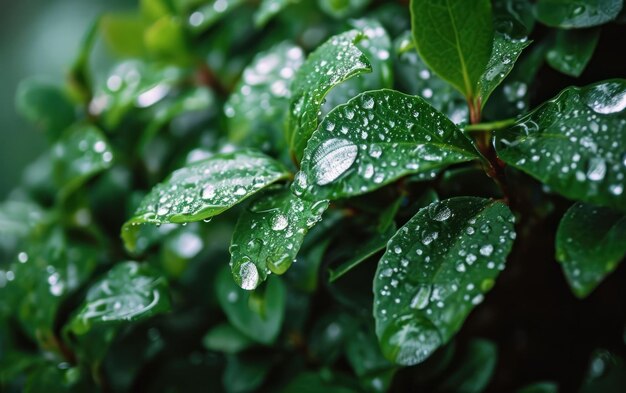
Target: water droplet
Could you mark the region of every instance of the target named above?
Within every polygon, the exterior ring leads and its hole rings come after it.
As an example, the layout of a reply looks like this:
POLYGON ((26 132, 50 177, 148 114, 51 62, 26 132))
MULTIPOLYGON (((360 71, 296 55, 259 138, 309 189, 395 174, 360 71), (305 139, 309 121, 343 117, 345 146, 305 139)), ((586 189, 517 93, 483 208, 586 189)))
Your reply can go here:
POLYGON ((244 261, 239 268, 239 275, 241 282, 240 287, 247 290, 252 290, 256 288, 259 283, 259 274, 257 269, 255 265, 250 261, 244 261))
POLYGON ((362 107, 365 109, 371 109, 374 107, 375 103, 372 97, 369 97, 365 96, 364 98, 363 96, 362 107))
POLYGON ((486 244, 481 247, 479 251, 481 255, 485 256, 489 256, 492 254, 493 250, 493 246, 489 244, 486 244))
POLYGON ((284 230, 288 225, 288 219, 285 215, 281 214, 275 214, 271 219, 271 226, 273 230, 278 231, 284 230))
POLYGON ((589 166, 587 172, 587 178, 592 181, 601 181, 605 177, 606 171, 606 164, 604 159, 597 157, 593 157, 589 162, 589 166))
POLYGON ((293 260, 288 253, 278 255, 274 256, 268 256, 266 260, 267 265, 271 272, 280 275, 285 273, 292 264, 293 260))
POLYGON ((216 193, 215 188, 212 184, 207 184, 203 189, 201 194, 201 198, 204 200, 210 200, 214 198, 216 193))
POLYGON ((446 206, 441 204, 434 203, 429 206, 428 211, 432 219, 436 221, 441 221, 439 222, 445 221, 450 218, 452 213, 450 209, 446 206))
POLYGON ((603 83, 596 86, 588 93, 587 101, 587 105, 597 113, 605 114, 609 114, 623 111, 626 107, 626 89, 620 82, 606 82, 608 83, 603 83))
POLYGON ((419 286, 419 287, 415 295, 412 299, 410 304, 411 308, 419 309, 423 309, 427 307, 429 303, 430 297, 432 290, 432 285, 423 284, 419 286))
POLYGON ((358 152, 358 147, 349 141, 344 139, 333 138, 326 141, 317 149, 313 155, 313 163, 315 182, 319 185, 325 185, 331 183, 347 171, 352 165, 356 159, 358 152))

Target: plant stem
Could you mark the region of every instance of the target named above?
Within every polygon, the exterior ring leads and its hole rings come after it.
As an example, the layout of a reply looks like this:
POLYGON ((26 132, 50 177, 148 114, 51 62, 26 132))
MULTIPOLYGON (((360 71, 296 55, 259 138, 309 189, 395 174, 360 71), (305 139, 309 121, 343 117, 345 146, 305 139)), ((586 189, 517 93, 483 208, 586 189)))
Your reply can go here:
POLYGON ((467 132, 478 131, 486 131, 490 132, 505 128, 515 123, 516 119, 512 118, 491 122, 485 123, 479 123, 467 125, 463 130, 467 132))

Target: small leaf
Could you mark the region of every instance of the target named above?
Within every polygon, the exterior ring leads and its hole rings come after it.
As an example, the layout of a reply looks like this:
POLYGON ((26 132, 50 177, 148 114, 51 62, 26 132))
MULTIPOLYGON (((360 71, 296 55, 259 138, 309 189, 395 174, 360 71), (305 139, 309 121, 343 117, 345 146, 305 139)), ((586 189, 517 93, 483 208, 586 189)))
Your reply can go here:
POLYGON ((441 346, 449 341, 461 327, 465 319, 474 307, 482 302, 485 293, 489 291, 504 264, 514 239, 513 216, 509 209, 500 202, 473 197, 458 197, 434 203, 422 209, 389 240, 386 252, 380 260, 374 281, 374 316, 376 320, 376 331, 384 356, 400 365, 412 365, 422 362, 441 346))
POLYGON ((251 295, 259 296, 257 294, 243 290, 234 283, 228 269, 223 269, 216 278, 215 286, 218 300, 230 323, 249 338, 257 342, 268 345, 274 342, 281 329, 285 313, 286 299, 286 291, 284 285, 280 279, 273 277, 269 279, 260 300, 263 311, 250 309, 251 295))
POLYGON ((507 35, 500 33, 495 33, 493 43, 493 47, 490 58, 485 71, 479 81, 479 97, 481 106, 485 105, 488 99, 496 87, 500 84, 513 68, 514 64, 524 48, 528 46, 531 42, 525 38, 517 40, 511 38, 507 35))
POLYGON ((61 189, 61 195, 65 196, 78 188, 90 178, 99 173, 111 167, 114 158, 111 147, 105 137, 99 129, 92 125, 85 124, 75 126, 67 130, 51 150, 51 156, 53 164, 53 173, 57 184, 61 189))
POLYGON ((213 351, 217 351, 229 354, 234 354, 244 350, 254 344, 250 339, 228 323, 224 323, 213 328, 204 336, 203 341, 204 347, 213 351))
POLYGON ((203 5, 190 14, 188 20, 189 26, 192 32, 196 34, 199 34, 208 29, 227 15, 232 11, 244 4, 246 0, 218 0, 220 1, 202 2, 200 3, 207 3, 203 5))
POLYGON ((543 23, 549 26, 565 28, 581 28, 595 26, 607 23, 617 17, 623 6, 623 0, 537 0, 536 9, 537 19, 543 23))
POLYGON ((420 55, 433 71, 461 91, 468 100, 476 100, 478 93, 478 83, 487 66, 492 49, 493 33, 493 25, 491 5, 490 0, 411 0, 411 6, 412 30, 415 43, 420 55))
POLYGON ((427 172, 455 163, 467 161, 477 158, 474 147, 451 121, 420 98, 406 95, 392 90, 377 90, 363 93, 330 112, 324 119, 308 143, 299 171, 292 188, 296 194, 309 197, 334 199, 362 194, 379 188, 407 174, 427 172))
POLYGON ((257 27, 263 27, 275 16, 290 5, 300 2, 300 0, 262 0, 260 5, 254 16, 254 22, 257 27))
POLYGON ((136 246, 137 225, 144 223, 160 224, 193 222, 207 219, 221 213, 267 186, 288 176, 286 169, 276 161, 260 153, 245 150, 239 152, 219 154, 207 159, 193 163, 176 171, 164 182, 155 186, 143 200, 135 212, 134 216, 123 225, 122 236, 128 250, 132 252, 136 246))
POLYGON ((304 60, 304 52, 299 47, 287 42, 283 42, 262 53, 258 54, 252 62, 244 71, 240 81, 224 107, 227 123, 230 141, 240 146, 258 147, 268 143, 276 150, 284 145, 284 126, 285 116, 289 109, 289 99, 291 95, 290 84, 304 60))
POLYGON ((554 45, 546 54, 546 60, 551 67, 565 74, 575 77, 579 77, 584 70, 591 58, 597 45, 600 35, 600 29, 588 29, 584 30, 557 30, 554 45))
POLYGON ((614 79, 580 88, 570 87, 519 120, 509 129, 496 133, 497 149, 500 158, 508 164, 529 174, 565 197, 626 211, 626 194, 624 190, 624 179, 626 172, 626 80, 614 79))
POLYGON ((145 55, 146 51, 143 39, 145 24, 143 18, 137 14, 114 14, 108 13, 103 16, 100 22, 100 28, 104 41, 111 50, 116 54, 120 56, 131 57, 139 57, 145 55))
POLYGON ((478 393, 483 392, 489 383, 494 373, 498 357, 497 347, 493 342, 481 339, 476 339, 469 342, 459 367, 447 374, 444 382, 441 386, 441 390, 446 392, 451 391, 462 393, 478 393))
POLYGON ((342 19, 347 17, 352 16, 363 10, 372 0, 316 0, 322 10, 328 15, 334 18, 338 19, 342 19))
POLYGON ((626 215, 619 213, 607 208, 597 207, 582 203, 576 203, 566 212, 558 228, 556 240, 556 256, 558 261, 562 263, 563 269, 572 290, 579 297, 587 297, 603 279, 617 267, 626 254, 626 215))
POLYGON ((284 274, 294 261, 308 230, 317 223, 328 206, 328 200, 312 202, 301 199, 290 192, 289 188, 278 188, 261 194, 253 200, 240 216, 234 231, 230 247, 231 258, 230 265, 233 276, 238 285, 247 290, 251 290, 257 287, 269 274, 274 273, 279 275, 284 274))
POLYGON ((292 94, 287 125, 287 137, 292 151, 296 158, 301 158, 304 149, 310 136, 317 127, 319 111, 325 96, 332 87, 359 74, 371 71, 371 66, 369 61, 361 51, 354 45, 363 37, 358 31, 352 30, 332 37, 310 54, 302 66, 297 72, 291 86, 292 94))
POLYGON ((75 334, 82 335, 87 333, 93 325, 102 324, 110 324, 141 320, 168 311, 170 306, 168 286, 164 279, 148 266, 139 264, 135 262, 124 262, 115 265, 107 274, 89 289, 85 302, 71 322, 70 327, 75 334))
POLYGON ((222 376, 222 383, 227 393, 243 393, 257 391, 260 386, 266 378, 273 365, 267 358, 262 358, 258 355, 255 356, 251 355, 246 356, 242 355, 237 356, 231 355, 226 357, 226 367, 222 376))
POLYGON ((537 382, 526 386, 516 391, 516 393, 558 393, 559 389, 557 384, 553 382, 537 382))

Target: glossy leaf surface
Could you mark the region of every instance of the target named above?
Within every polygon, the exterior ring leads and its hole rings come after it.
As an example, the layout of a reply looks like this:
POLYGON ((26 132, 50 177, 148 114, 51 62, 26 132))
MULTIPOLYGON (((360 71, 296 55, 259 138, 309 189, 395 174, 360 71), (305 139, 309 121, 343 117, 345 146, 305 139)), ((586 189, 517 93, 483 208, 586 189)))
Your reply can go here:
POLYGON ((616 18, 623 6, 623 0, 539 0, 536 5, 536 12, 538 20, 549 26, 565 28, 581 28, 599 25, 606 23, 616 18))
POLYGON ((570 76, 577 77, 581 75, 591 58, 597 45, 600 35, 600 29, 588 29, 586 30, 561 30, 557 31, 553 47, 547 52, 546 57, 548 64, 555 69, 570 76))
POLYGON ((422 209, 401 228, 388 243, 387 250, 379 262, 374 281, 374 316, 376 320, 376 331, 384 356, 400 365, 413 365, 423 361, 457 332, 472 309, 482 302, 485 293, 490 290, 499 273, 503 268, 515 236, 512 213, 504 203, 474 197, 457 197, 431 204, 422 209))

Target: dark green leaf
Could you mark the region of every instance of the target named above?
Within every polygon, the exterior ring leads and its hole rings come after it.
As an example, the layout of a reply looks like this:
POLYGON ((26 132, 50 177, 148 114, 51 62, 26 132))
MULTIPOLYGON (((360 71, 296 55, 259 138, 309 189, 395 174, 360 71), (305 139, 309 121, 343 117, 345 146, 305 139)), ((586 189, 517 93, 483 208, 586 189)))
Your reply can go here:
POLYGON ((581 28, 599 25, 606 23, 616 18, 623 6, 623 0, 538 0, 536 7, 536 12, 538 20, 549 26, 565 28, 581 28))
POLYGON ((354 14, 364 9, 372 0, 317 0, 317 2, 323 11, 330 16, 338 19, 345 18, 354 14))
POLYGON ((65 196, 78 188, 90 178, 112 166, 114 157, 107 139, 99 129, 92 125, 85 124, 74 126, 66 131, 59 140, 52 148, 51 155, 54 167, 53 172, 56 181, 61 190, 61 195, 65 196))
POLYGON ((525 38, 517 40, 511 38, 507 35, 500 33, 495 33, 493 43, 493 47, 490 58, 485 71, 479 81, 479 90, 478 94, 481 106, 485 105, 488 99, 496 87, 500 84, 513 68, 514 64, 524 48, 528 46, 531 42, 525 38))
POLYGON ((295 194, 309 197, 334 199, 362 194, 379 188, 407 174, 431 171, 455 163, 472 160, 477 157, 473 146, 452 122, 419 97, 409 96, 396 91, 386 89, 362 93, 344 105, 336 108, 327 115, 309 141, 301 165, 301 170, 296 177, 293 187, 295 194))
POLYGON ((284 126, 285 116, 289 109, 289 100, 291 93, 289 88, 295 74, 304 61, 304 53, 299 47, 287 42, 283 42, 264 52, 258 54, 249 66, 245 70, 240 81, 224 107, 230 140, 234 143, 243 146, 264 147, 269 142, 274 149, 284 147, 284 126))
POLYGON ((294 261, 305 236, 310 228, 317 223, 328 206, 328 200, 312 202, 301 199, 290 192, 288 187, 268 191, 257 196, 242 213, 236 225, 230 247, 231 258, 230 265, 235 281, 244 289, 251 290, 257 287, 270 273, 284 274, 294 261))
POLYGON ((532 32, 535 23, 534 6, 529 0, 493 0, 494 23, 496 30, 512 37, 522 37, 527 36, 532 32))
POLYGON ((434 203, 422 209, 389 240, 386 252, 379 263, 374 282, 374 316, 376 320, 376 331, 383 353, 389 359, 401 365, 413 365, 423 361, 442 345, 448 342, 461 327, 465 319, 474 307, 482 302, 485 293, 491 289, 495 279, 503 268, 515 236, 512 214, 504 203, 473 197, 458 197, 434 203))
POLYGON ((286 298, 286 291, 283 283, 279 278, 271 277, 267 282, 260 300, 261 305, 260 309, 252 310, 251 303, 255 300, 250 297, 257 294, 239 288, 234 282, 228 269, 223 269, 216 278, 215 285, 218 300, 230 323, 249 338, 257 342, 269 345, 275 341, 282 327, 285 312, 286 298))
POLYGON ((281 164, 262 154, 252 151, 239 151, 239 152, 219 154, 205 160, 199 161, 177 170, 164 182, 155 186, 143 200, 132 218, 123 225, 122 233, 127 249, 133 251, 136 246, 137 225, 144 223, 162 224, 167 223, 183 223, 204 220, 221 213, 267 186, 288 176, 288 172, 281 164))
POLYGON ((111 324, 141 320, 170 310, 169 290, 166 281, 147 265, 134 262, 124 262, 115 265, 107 274, 90 288, 87 294, 85 302, 70 323, 71 330, 76 334, 82 335, 87 333, 91 330, 93 325, 106 324, 111 324))
POLYGON ((228 323, 224 323, 213 328, 204 336, 203 341, 204 347, 210 350, 222 352, 229 354, 234 354, 242 351, 253 345, 253 341, 228 323))
POLYGON ((292 4, 298 3, 301 0, 262 0, 257 11, 254 16, 254 20, 257 27, 262 27, 275 16, 281 12, 285 8, 292 4))
POLYGON ((516 391, 516 393, 558 393, 558 384, 551 382, 537 382, 526 386, 516 391))
POLYGON ((578 297, 585 297, 610 273, 615 269, 626 254, 626 215, 617 212, 607 208, 597 207, 583 203, 576 203, 570 208, 562 219, 557 232, 556 245, 556 256, 558 261, 562 263, 564 272, 573 291, 578 297))
POLYGON ((573 87, 567 89, 526 116, 520 119, 509 129, 496 133, 498 155, 508 164, 525 172, 551 187, 555 191, 566 197, 626 211, 626 194, 624 190, 624 179, 626 172, 626 80, 616 79, 598 83, 581 88, 573 87))
POLYGON ((191 13, 188 19, 189 25, 193 33, 200 33, 203 31, 208 29, 231 12, 245 3, 245 0, 218 0, 220 1, 200 2, 205 4, 201 6, 191 13))
POLYGON ((557 31, 553 47, 548 51, 546 57, 548 64, 555 69, 570 76, 577 77, 581 75, 592 56, 597 45, 600 35, 600 29, 589 29, 587 30, 561 30, 557 31))
POLYGON ((303 372, 295 377, 285 388, 280 391, 282 393, 318 393, 322 391, 325 393, 355 393, 359 390, 355 388, 347 386, 328 377, 324 377, 320 374, 309 372, 303 372))
POLYGON ((256 391, 263 382, 272 367, 272 363, 267 361, 268 360, 255 357, 247 357, 231 355, 227 357, 226 368, 222 377, 223 385, 227 392, 232 393, 240 393, 256 391))
POLYGON ((411 0, 411 6, 412 28, 414 40, 421 57, 434 72, 457 88, 470 100, 476 99, 478 94, 478 83, 486 69, 492 49, 493 33, 493 25, 491 5, 490 0, 411 0))
POLYGON ((588 371, 579 393, 594 393, 598 392, 607 393, 620 393, 626 390, 626 363, 624 359, 606 350, 595 350, 591 358, 588 371))
POLYGON ((348 338, 346 350, 346 356, 352 368, 357 376, 361 377, 379 371, 381 371, 395 367, 382 354, 375 334, 372 328, 361 328, 348 338))
POLYGON ((480 339, 476 339, 469 342, 459 367, 446 376, 445 382, 441 385, 441 390, 448 392, 453 391, 459 393, 479 393, 485 390, 491 379, 497 363, 498 355, 496 345, 490 341, 480 339))
POLYGON ((362 34, 354 29, 331 38, 311 53, 297 72, 291 86, 292 94, 287 125, 287 136, 292 152, 296 158, 301 158, 308 139, 317 127, 319 111, 325 96, 332 87, 359 74, 371 71, 370 62, 355 44, 362 39, 362 34))
POLYGON ((75 120, 75 109, 73 104, 65 92, 60 88, 52 84, 36 79, 26 79, 19 84, 16 94, 16 109, 23 117, 35 124, 48 134, 54 140, 75 120))

